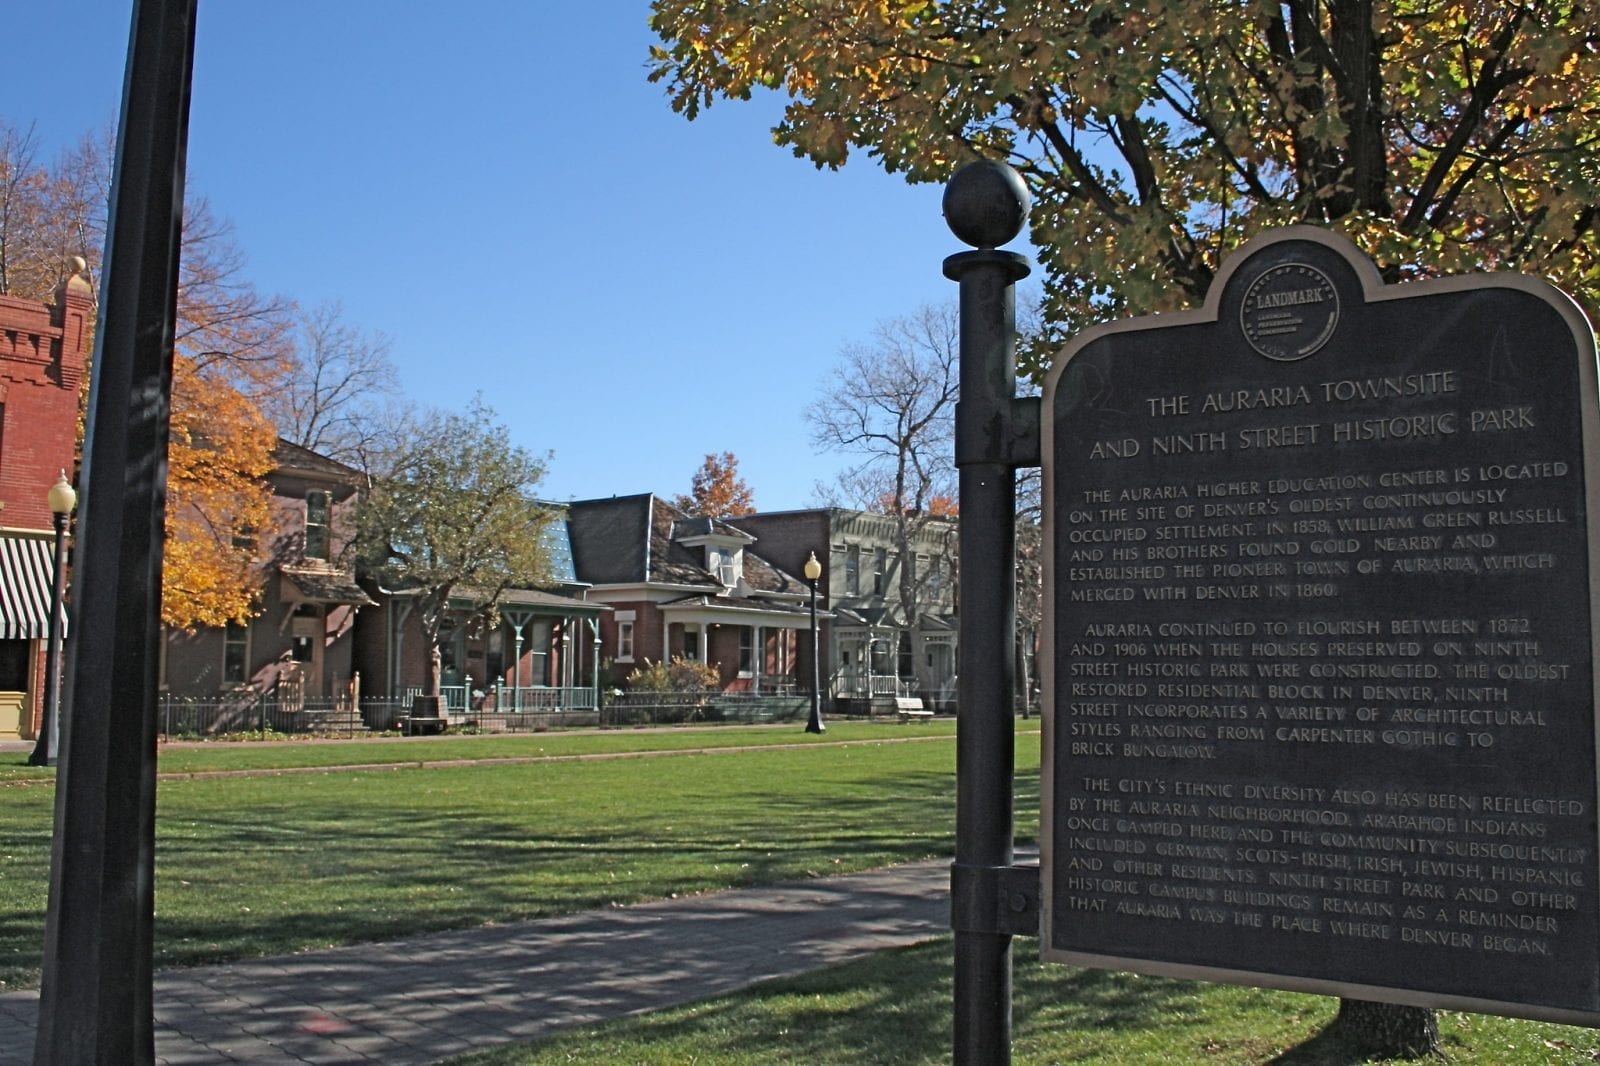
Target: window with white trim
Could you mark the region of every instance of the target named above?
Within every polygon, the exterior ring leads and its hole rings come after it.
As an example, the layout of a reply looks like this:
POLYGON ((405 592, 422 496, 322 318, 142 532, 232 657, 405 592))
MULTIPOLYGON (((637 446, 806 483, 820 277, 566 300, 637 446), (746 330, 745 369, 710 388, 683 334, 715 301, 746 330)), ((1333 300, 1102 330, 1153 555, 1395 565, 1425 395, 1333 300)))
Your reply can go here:
POLYGON ((622 662, 630 662, 634 661, 635 617, 635 611, 617 612, 616 618, 617 626, 617 643, 615 661, 622 662))
POLYGON ((748 676, 752 674, 754 669, 754 627, 742 626, 739 630, 739 646, 738 671, 741 676, 748 676))
POLYGON ((306 493, 305 512, 304 556, 307 560, 319 560, 326 561, 329 557, 330 498, 328 492, 313 490, 306 493))

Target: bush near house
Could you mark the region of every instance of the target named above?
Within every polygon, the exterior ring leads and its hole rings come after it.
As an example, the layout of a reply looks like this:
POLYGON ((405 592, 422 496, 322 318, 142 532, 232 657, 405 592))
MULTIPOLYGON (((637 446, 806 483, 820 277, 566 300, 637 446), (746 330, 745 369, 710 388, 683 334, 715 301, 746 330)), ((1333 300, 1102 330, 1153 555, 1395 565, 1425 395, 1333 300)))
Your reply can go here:
POLYGON ((706 664, 677 655, 668 663, 645 661, 645 665, 633 671, 627 678, 628 688, 639 691, 693 693, 719 690, 721 683, 720 664, 706 664))

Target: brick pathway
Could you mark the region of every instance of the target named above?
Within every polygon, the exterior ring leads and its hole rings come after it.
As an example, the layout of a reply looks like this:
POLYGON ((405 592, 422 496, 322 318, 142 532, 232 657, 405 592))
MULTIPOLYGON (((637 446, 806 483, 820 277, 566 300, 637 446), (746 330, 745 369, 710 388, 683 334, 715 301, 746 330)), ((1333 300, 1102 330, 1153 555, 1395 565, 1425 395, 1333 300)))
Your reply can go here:
MULTIPOLYGON (((928 940, 948 930, 948 860, 938 860, 792 884, 723 892, 538 921, 210 967, 161 971, 154 986, 157 1062, 170 1064, 263 1063, 346 1063, 425 1064, 472 1050, 540 1037, 561 1028, 665 1007, 733 991, 759 981, 843 963, 883 949, 928 940)), ((36 992, 0 995, 0 1064, 29 1063, 37 1010, 36 992)))

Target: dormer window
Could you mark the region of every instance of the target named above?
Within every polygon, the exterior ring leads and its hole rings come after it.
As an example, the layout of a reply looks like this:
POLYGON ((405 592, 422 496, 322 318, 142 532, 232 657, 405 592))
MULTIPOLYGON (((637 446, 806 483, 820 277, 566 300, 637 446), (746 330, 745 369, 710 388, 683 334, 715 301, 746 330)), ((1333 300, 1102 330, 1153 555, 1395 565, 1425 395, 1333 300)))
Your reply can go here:
POLYGON ((688 549, 703 548, 704 567, 725 590, 733 590, 743 582, 743 550, 755 539, 730 527, 719 526, 713 519, 703 517, 678 519, 673 525, 672 539, 688 549))
POLYGON ((714 574, 725 588, 734 588, 742 578, 742 549, 707 545, 707 569, 714 574))

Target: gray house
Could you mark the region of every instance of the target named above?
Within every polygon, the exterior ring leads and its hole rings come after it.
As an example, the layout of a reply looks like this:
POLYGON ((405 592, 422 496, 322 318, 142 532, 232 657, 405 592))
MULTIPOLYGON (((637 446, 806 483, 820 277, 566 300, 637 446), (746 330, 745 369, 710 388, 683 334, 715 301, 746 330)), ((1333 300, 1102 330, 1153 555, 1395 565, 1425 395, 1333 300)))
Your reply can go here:
POLYGON ((754 514, 726 520, 754 537, 763 555, 787 572, 800 573, 812 552, 823 566, 819 584, 820 600, 833 617, 825 627, 821 660, 827 688, 839 711, 856 714, 891 707, 896 697, 920 697, 928 709, 954 710, 957 630, 956 521, 924 516, 903 526, 894 516, 835 507, 754 514))

